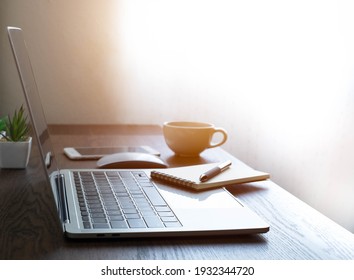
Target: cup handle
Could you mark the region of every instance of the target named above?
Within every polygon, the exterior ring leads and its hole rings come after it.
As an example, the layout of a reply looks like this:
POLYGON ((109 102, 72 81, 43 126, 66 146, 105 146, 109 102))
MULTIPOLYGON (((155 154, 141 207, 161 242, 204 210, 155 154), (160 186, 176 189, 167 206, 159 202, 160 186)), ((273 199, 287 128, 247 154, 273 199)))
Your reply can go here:
POLYGON ((221 133, 223 135, 223 139, 218 143, 213 143, 215 142, 210 143, 208 148, 211 148, 219 146, 225 143, 228 137, 226 130, 225 130, 222 128, 214 128, 213 136, 216 133, 221 133))

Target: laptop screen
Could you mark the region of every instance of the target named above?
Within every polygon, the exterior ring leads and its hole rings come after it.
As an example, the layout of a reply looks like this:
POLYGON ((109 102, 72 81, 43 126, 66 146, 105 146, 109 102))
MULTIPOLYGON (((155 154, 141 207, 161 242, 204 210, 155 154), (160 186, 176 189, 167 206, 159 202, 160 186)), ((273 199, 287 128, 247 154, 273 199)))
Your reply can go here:
POLYGON ((9 38, 19 74, 25 97, 36 140, 37 140, 39 149, 45 169, 47 172, 48 178, 51 173, 58 170, 58 168, 50 140, 46 121, 33 71, 23 34, 21 28, 12 27, 8 27, 8 32, 9 38))

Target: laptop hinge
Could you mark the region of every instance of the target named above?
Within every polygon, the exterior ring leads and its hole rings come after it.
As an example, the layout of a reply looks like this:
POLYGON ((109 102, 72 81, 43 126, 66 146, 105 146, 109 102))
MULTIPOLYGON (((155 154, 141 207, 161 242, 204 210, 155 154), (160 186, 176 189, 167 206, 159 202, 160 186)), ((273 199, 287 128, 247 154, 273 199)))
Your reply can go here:
POLYGON ((55 177, 56 187, 57 185, 58 203, 58 209, 60 217, 63 223, 68 223, 70 222, 70 218, 68 209, 68 205, 66 195, 65 179, 63 174, 59 174, 55 177))

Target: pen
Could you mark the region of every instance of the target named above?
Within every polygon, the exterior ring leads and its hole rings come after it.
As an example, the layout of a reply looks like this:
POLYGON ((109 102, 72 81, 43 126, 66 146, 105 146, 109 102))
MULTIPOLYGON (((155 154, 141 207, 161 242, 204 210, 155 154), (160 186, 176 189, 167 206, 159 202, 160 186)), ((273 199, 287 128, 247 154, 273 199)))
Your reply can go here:
POLYGON ((221 173, 227 169, 233 163, 229 160, 211 169, 200 175, 200 180, 201 182, 205 182, 221 173))

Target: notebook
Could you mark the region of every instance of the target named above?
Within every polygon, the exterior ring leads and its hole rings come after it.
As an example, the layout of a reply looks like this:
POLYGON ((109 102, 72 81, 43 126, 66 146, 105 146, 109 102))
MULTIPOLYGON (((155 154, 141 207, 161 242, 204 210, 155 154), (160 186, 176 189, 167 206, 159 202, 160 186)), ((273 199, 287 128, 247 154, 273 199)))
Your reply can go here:
POLYGON ((61 224, 65 235, 70 238, 118 238, 141 237, 174 236, 243 234, 266 233, 269 229, 269 225, 262 219, 233 196, 225 188, 220 188, 197 193, 176 188, 163 183, 152 181, 150 177, 151 170, 147 169, 59 169, 52 147, 49 133, 32 68, 21 28, 8 27, 8 34, 22 85, 29 115, 33 126, 34 136, 38 145, 44 172, 46 172, 48 180, 48 186, 51 190, 58 214, 58 220, 61 224))
POLYGON ((173 185, 187 188, 199 191, 236 184, 245 183, 268 179, 270 177, 268 173, 255 170, 239 163, 234 163, 224 171, 216 176, 205 182, 200 182, 200 175, 213 168, 219 165, 219 163, 212 163, 208 164, 205 164, 182 167, 172 168, 161 170, 153 170, 151 173, 151 178, 158 181, 173 185))

